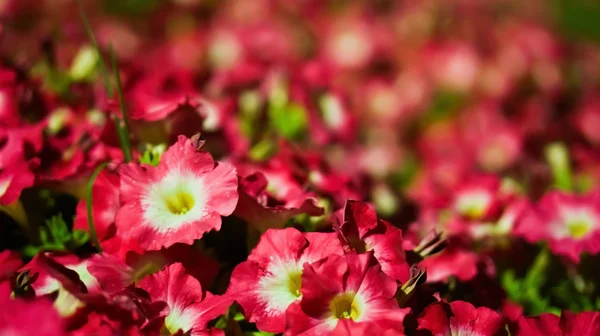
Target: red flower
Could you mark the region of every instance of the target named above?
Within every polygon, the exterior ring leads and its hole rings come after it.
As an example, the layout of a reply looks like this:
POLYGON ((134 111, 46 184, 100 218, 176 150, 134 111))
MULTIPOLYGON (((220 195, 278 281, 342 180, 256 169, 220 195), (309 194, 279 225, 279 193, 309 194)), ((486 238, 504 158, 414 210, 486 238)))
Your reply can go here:
POLYGON ((187 274, 181 263, 176 263, 167 267, 156 274, 145 277, 140 283, 140 287, 146 290, 150 295, 154 301, 162 301, 166 302, 169 308, 169 313, 166 317, 164 323, 164 327, 168 333, 174 335, 181 331, 186 334, 195 335, 201 335, 207 328, 208 323, 213 319, 225 313, 234 300, 226 296, 215 296, 208 292, 204 292, 199 282, 195 278, 187 274))
MULTIPOLYGON (((102 241, 111 237, 115 234, 115 229, 114 225, 115 215, 120 206, 119 199, 119 176, 104 170, 97 176, 92 189, 92 213, 95 229, 99 240, 102 241)), ((74 229, 89 231, 89 225, 87 215, 86 200, 81 200, 77 206, 74 224, 74 229)))
POLYGON ((399 229, 384 221, 378 219, 376 212, 372 207, 365 203, 354 201, 347 201, 343 214, 343 219, 338 219, 339 224, 337 226, 338 233, 344 247, 354 250, 359 253, 372 250, 384 273, 393 278, 403 283, 409 279, 410 267, 406 261, 406 256, 403 247, 402 230, 399 229))
POLYGON ((126 239, 136 239, 144 249, 159 249, 163 246, 167 247, 179 242, 190 244, 212 229, 219 230, 221 225, 221 217, 232 214, 238 200, 237 187, 237 177, 232 166, 225 163, 216 163, 208 152, 198 151, 191 140, 180 135, 177 143, 170 147, 162 156, 160 164, 156 167, 142 166, 131 163, 121 167, 121 184, 120 189, 121 207, 117 212, 115 221, 119 235, 126 239))
POLYGON ((0 285, 0 335, 13 335, 17 336, 22 335, 59 336, 66 335, 64 328, 64 322, 53 308, 51 302, 45 298, 39 298, 32 301, 26 301, 19 299, 14 299, 10 297, 10 288, 6 285, 0 285))
POLYGON ((10 277, 22 264, 22 262, 18 253, 8 250, 0 252, 0 282, 10 277))
POLYGON ((371 253, 362 254, 332 255, 325 259, 312 264, 305 264, 302 276, 301 300, 295 302, 288 308, 286 316, 288 328, 285 335, 316 335, 358 333, 368 330, 373 334, 381 334, 385 331, 395 330, 395 334, 403 334, 402 322, 408 310, 399 308, 394 296, 398 287, 394 280, 383 273, 380 267, 371 253))
POLYGON ((423 330, 428 330, 435 336, 450 336, 454 335, 459 336, 476 335, 487 336, 506 335, 504 318, 499 314, 489 308, 483 307, 476 308, 468 302, 460 301, 455 301, 449 304, 444 302, 434 303, 428 306, 418 318, 418 329, 423 330))
POLYGON ((516 336, 535 336, 558 335, 568 335, 591 336, 600 334, 600 313, 591 311, 578 313, 563 311, 561 317, 548 313, 535 317, 521 317, 518 321, 516 336))
MULTIPOLYGON (((282 228, 289 219, 300 214, 307 214, 313 216, 318 216, 323 214, 323 210, 315 205, 315 200, 308 194, 297 195, 287 200, 286 204, 282 205, 270 205, 271 201, 275 201, 265 190, 269 184, 262 173, 255 173, 244 177, 240 180, 239 191, 239 201, 235 210, 234 215, 243 219, 249 224, 260 231, 263 232, 270 228, 282 228)), ((286 188, 277 188, 281 190, 286 188)))
POLYGON ((19 159, 8 166, 0 166, 0 205, 7 205, 16 202, 19 198, 23 189, 30 187, 34 184, 35 176, 29 169, 29 163, 19 159))
POLYGON ((303 265, 321 260, 329 255, 343 252, 333 233, 302 233, 292 227, 281 230, 270 229, 263 234, 259 243, 245 262, 241 263, 235 268, 231 277, 228 293, 244 308, 245 315, 250 321, 255 322, 260 330, 272 332, 283 332, 285 328, 285 312, 289 305, 301 298, 302 276, 303 265))
POLYGON ((600 253, 600 192, 595 192, 580 196, 554 191, 545 195, 536 205, 525 210, 515 229, 516 233, 531 242, 547 240, 552 251, 559 255, 563 255, 575 262, 579 262, 580 255, 584 252, 595 254, 600 253))

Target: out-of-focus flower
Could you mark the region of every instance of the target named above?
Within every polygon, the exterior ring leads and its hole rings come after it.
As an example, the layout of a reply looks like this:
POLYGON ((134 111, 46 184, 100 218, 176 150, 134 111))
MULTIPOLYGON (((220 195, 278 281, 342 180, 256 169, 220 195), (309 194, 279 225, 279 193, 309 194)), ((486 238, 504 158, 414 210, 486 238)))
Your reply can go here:
POLYGON ((419 329, 428 330, 434 335, 487 335, 491 336, 502 335, 506 335, 506 331, 504 328, 505 322, 502 316, 489 308, 483 307, 476 308, 468 302, 460 301, 454 301, 449 304, 445 302, 440 302, 429 305, 422 314, 418 318, 419 329))
POLYGON ((589 312, 574 313, 567 311, 563 311, 560 317, 556 315, 547 313, 534 317, 521 317, 518 321, 517 330, 515 335, 521 336, 564 335, 574 335, 591 336, 600 333, 600 313, 588 311, 589 312))
POLYGON ((551 249, 556 254, 565 256, 574 262, 579 262, 580 255, 585 252, 592 254, 600 253, 600 193, 592 192, 585 195, 574 195, 557 191, 553 191, 548 193, 537 203, 524 212, 516 227, 516 233, 532 243, 542 240, 548 241, 551 249))

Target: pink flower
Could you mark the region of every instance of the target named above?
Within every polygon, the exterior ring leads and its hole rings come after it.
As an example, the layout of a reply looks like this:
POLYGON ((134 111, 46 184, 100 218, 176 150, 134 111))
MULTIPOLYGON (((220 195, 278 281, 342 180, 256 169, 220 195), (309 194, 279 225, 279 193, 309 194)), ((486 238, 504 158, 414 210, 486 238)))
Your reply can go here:
POLYGON ((189 245, 178 243, 166 249, 162 249, 158 251, 147 251, 141 254, 129 250, 125 255, 112 255, 105 253, 95 255, 88 259, 88 271, 97 279, 103 290, 109 293, 115 293, 120 291, 129 285, 140 280, 145 276, 159 271, 167 265, 177 262, 183 265, 187 273, 199 280, 202 286, 209 286, 218 272, 218 266, 217 262, 209 258, 189 245))
POLYGON ((131 163, 121 167, 121 184, 120 189, 121 207, 117 212, 115 221, 119 235, 126 239, 135 239, 144 249, 159 249, 163 246, 167 247, 179 242, 190 244, 196 239, 200 239, 203 234, 213 229, 219 230, 221 225, 221 217, 232 214, 238 200, 237 187, 237 177, 232 166, 225 163, 216 163, 208 152, 199 151, 191 140, 180 135, 177 143, 170 147, 162 156, 160 164, 156 167, 142 166, 131 163))
POLYGON ((548 313, 533 317, 522 317, 518 320, 516 336, 535 336, 558 335, 566 335, 591 336, 600 334, 600 312, 589 312, 574 313, 567 311, 563 311, 561 317, 548 313))
POLYGON ((282 230, 270 229, 263 234, 259 243, 249 256, 247 261, 240 264, 235 268, 231 277, 228 293, 244 308, 245 315, 251 322, 255 322, 260 330, 272 332, 283 332, 285 328, 285 311, 292 303, 297 301, 301 296, 303 265, 315 262, 333 254, 339 254, 343 253, 340 245, 333 233, 302 233, 292 227, 282 230))
POLYGON ((0 282, 4 280, 9 278, 22 264, 21 258, 18 253, 9 250, 5 250, 0 253, 0 282))
POLYGON ((9 165, 4 167, 0 165, 0 205, 8 205, 16 202, 19 198, 23 189, 33 186, 35 178, 34 174, 29 169, 29 164, 21 159, 19 159, 9 165))
POLYGON ((44 336, 61 336, 66 335, 64 328, 64 322, 53 308, 51 302, 45 298, 39 298, 32 301, 26 301, 19 299, 10 298, 10 288, 6 285, 0 285, 0 335, 15 336, 35 335, 44 336))
POLYGON ((472 304, 462 301, 454 301, 450 303, 440 302, 430 304, 418 318, 418 329, 423 330, 428 330, 435 336, 447 336, 458 335, 463 336, 470 335, 487 336, 506 335, 504 318, 499 314, 489 308, 483 307, 475 308, 472 304))
MULTIPOLYGON (((119 176, 110 172, 103 170, 96 178, 92 191, 92 213, 95 229, 99 240, 102 241, 114 236, 116 227, 114 225, 115 215, 120 206, 119 199, 119 176)), ((74 223, 74 229, 88 231, 89 229, 87 214, 86 200, 81 200, 78 204, 76 210, 76 215, 74 223)))
POLYGON ((406 261, 406 256, 403 247, 402 230, 399 229, 384 221, 378 219, 376 212, 372 207, 365 203, 354 201, 347 201, 343 214, 343 218, 338 220, 337 231, 343 246, 348 249, 351 249, 359 253, 372 250, 384 273, 393 278, 403 283, 409 279, 410 267, 406 261))
POLYGON ((32 273, 37 272, 37 280, 31 285, 37 296, 52 295, 57 294, 53 304, 57 312, 64 317, 74 317, 77 313, 81 313, 82 309, 87 304, 77 295, 81 292, 98 293, 100 286, 96 278, 87 269, 90 260, 81 260, 77 257, 72 255, 51 257, 43 255, 38 255, 31 261, 22 268, 22 270, 30 270, 32 273), (68 273, 67 276, 53 271, 55 266, 68 273))
POLYGON ((287 200, 286 204, 282 205, 269 205, 277 201, 266 192, 268 183, 263 174, 259 173, 255 173, 244 177, 240 180, 239 191, 239 201, 235 210, 234 215, 243 219, 249 224, 260 231, 263 232, 270 228, 282 228, 289 219, 300 214, 307 214, 313 216, 318 216, 323 214, 323 210, 315 205, 315 200, 309 195, 303 193, 295 198, 287 200))
POLYGON ((150 295, 154 301, 162 301, 166 302, 169 308, 169 313, 166 317, 164 323, 164 327, 169 334, 174 335, 181 331, 185 334, 190 333, 190 335, 202 335, 207 328, 209 322, 220 315, 225 314, 233 299, 226 296, 215 296, 208 292, 204 292, 199 282, 185 271, 184 267, 178 262, 167 267, 156 274, 145 277, 140 283, 140 287, 146 290, 150 295))
POLYGON ((557 191, 552 191, 547 194, 535 205, 524 211, 515 229, 516 233, 532 243, 542 240, 547 240, 552 251, 559 255, 564 255, 574 262, 579 262, 580 255, 584 252, 596 255, 600 250, 600 192, 594 192, 584 195, 576 195, 568 194, 557 191))
POLYGON ((487 219, 497 212, 499 205, 498 192, 499 194, 500 183, 499 179, 493 175, 472 176, 456 188, 452 206, 455 211, 460 215, 468 219, 475 220, 487 219))
POLYGON ((402 322, 409 309, 399 309, 394 296, 398 287, 394 280, 383 273, 380 267, 371 253, 362 254, 332 255, 325 259, 312 264, 305 264, 302 276, 301 300, 293 303, 288 309, 286 314, 288 328, 285 335, 308 335, 347 334, 351 331, 358 334, 367 330, 373 334, 381 334, 385 331, 395 330, 395 334, 403 334, 402 322))
POLYGON ((462 248, 454 247, 450 247, 432 256, 426 258, 419 264, 427 271, 427 282, 445 282, 449 277, 453 276, 464 282, 471 280, 478 274, 478 265, 480 262, 480 258, 476 253, 462 248))

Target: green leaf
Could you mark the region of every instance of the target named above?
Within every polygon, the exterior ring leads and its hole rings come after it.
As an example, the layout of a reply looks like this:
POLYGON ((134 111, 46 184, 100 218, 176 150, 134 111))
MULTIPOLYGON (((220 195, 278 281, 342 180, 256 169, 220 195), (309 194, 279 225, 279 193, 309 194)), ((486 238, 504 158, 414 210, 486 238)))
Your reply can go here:
POLYGON ((545 153, 546 159, 552 171, 554 182, 554 186, 564 191, 571 191, 573 188, 569 154, 567 147, 561 143, 554 143, 549 145, 545 149, 545 153))
POLYGON ((289 139, 298 139, 304 134, 307 128, 308 120, 307 114, 303 106, 293 103, 292 103, 282 108, 275 108, 271 109, 270 118, 272 124, 279 134, 289 139))
POLYGON ((74 248, 77 248, 85 244, 89 241, 89 235, 86 231, 80 230, 74 230, 72 234, 71 241, 71 243, 74 248))
POLYGON ((245 319, 244 315, 240 312, 239 312, 235 313, 235 314, 233 318, 236 321, 241 321, 245 320, 245 319))
POLYGON ((81 47, 74 59, 71 65, 69 72, 69 76, 71 80, 76 81, 83 81, 89 79, 93 76, 94 72, 99 61, 99 55, 93 46, 87 45, 81 47))
POLYGON ((55 216, 46 221, 46 225, 49 231, 52 241, 60 243, 68 241, 70 238, 70 234, 67 225, 64 221, 62 214, 59 214, 55 216))
POLYGON ((252 160, 259 161, 266 161, 276 153, 278 148, 276 144, 272 140, 264 139, 252 147, 249 152, 249 156, 252 160))
POLYGON ((38 253, 40 250, 40 248, 38 246, 28 245, 24 247, 22 251, 22 255, 27 258, 31 258, 38 254, 38 253))
POLYGON ((556 22, 562 31, 571 37, 578 38, 589 39, 600 43, 600 22, 598 19, 600 16, 600 4, 596 1, 566 0, 555 0, 554 5, 556 22))

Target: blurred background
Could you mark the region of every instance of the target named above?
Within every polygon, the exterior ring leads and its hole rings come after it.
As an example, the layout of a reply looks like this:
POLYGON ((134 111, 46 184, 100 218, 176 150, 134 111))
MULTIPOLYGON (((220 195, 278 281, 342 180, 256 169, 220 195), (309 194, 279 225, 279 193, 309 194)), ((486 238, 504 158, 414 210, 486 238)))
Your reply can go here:
MULTIPOLYGON (((385 181, 383 189, 372 188, 372 193, 395 194, 397 186, 420 201, 456 184, 468 171, 493 172, 520 178, 532 185, 546 185, 549 176, 542 153, 546 143, 567 139, 576 164, 580 190, 597 186, 598 173, 593 168, 600 158, 594 150, 600 143, 600 102, 598 98, 600 22, 600 5, 593 1, 575 0, 536 1, 502 0, 356 1, 322 0, 117 0, 81 1, 105 56, 112 47, 116 53, 128 103, 132 104, 132 129, 138 142, 156 144, 172 141, 175 134, 192 134, 200 128, 205 134, 221 139, 207 144, 216 156, 248 153, 254 159, 266 159, 272 152, 277 138, 285 137, 304 149, 318 149, 335 169, 351 175, 366 172, 373 181, 385 181), (196 96, 203 106, 197 120, 180 109, 163 111, 160 107, 182 97, 196 96)), ((4 62, 39 80, 46 90, 71 103, 100 107, 102 82, 95 55, 74 0, 1 0, 0 4, 1 26, 1 54, 4 62)), ((55 110, 33 109, 30 119, 41 119, 55 110)))

